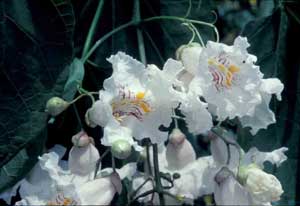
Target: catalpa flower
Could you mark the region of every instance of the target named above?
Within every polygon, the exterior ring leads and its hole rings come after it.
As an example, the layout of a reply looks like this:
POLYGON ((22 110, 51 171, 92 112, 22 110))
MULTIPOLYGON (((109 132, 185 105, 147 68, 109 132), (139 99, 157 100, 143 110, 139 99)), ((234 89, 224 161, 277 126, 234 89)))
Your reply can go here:
MULTIPOLYGON (((103 85, 104 89, 100 91, 99 99, 90 110, 88 115, 91 122, 104 127, 104 133, 107 131, 106 127, 111 127, 116 128, 118 124, 122 131, 123 137, 128 140, 133 137, 139 140, 146 138, 150 138, 152 143, 157 143, 164 142, 167 138, 167 132, 163 132, 159 130, 160 125, 169 126, 172 120, 172 109, 178 105, 178 101, 173 91, 172 85, 176 82, 176 75, 182 68, 181 64, 175 60, 169 59, 162 70, 158 69, 155 65, 150 65, 146 66, 126 54, 120 52, 112 56, 107 60, 112 63, 113 71, 112 76, 104 81, 103 85)), ((104 134, 104 138, 102 139, 102 143, 107 146, 111 146, 113 141, 110 135, 104 134)))
MULTIPOLYGON (((23 199, 15 204, 19 205, 103 205, 108 205, 111 201, 116 193, 120 193, 122 188, 121 179, 131 175, 135 170, 135 164, 127 164, 122 168, 104 175, 100 172, 94 180, 95 165, 100 156, 96 148, 90 143, 84 144, 86 140, 78 139, 78 141, 81 146, 75 146, 70 150, 68 163, 59 159, 65 154, 65 149, 61 147, 60 148, 45 154, 39 158, 39 161, 27 178, 22 181, 20 185, 20 196, 23 199)), ((77 137, 85 138, 85 134, 81 133, 77 137)))
POLYGON ((221 138, 212 139, 211 146, 211 151, 217 168, 211 170, 209 180, 215 182, 213 190, 214 195, 217 205, 271 205, 270 202, 274 202, 280 200, 280 197, 283 192, 282 187, 278 179, 274 175, 263 172, 263 163, 267 161, 279 167, 287 158, 285 154, 284 154, 288 149, 284 147, 270 152, 260 152, 255 148, 251 148, 245 155, 243 151, 239 152, 237 148, 233 146, 227 147, 225 142, 221 138), (240 155, 236 154, 240 152, 240 155), (228 162, 228 157, 230 161, 228 162))
POLYGON ((252 116, 254 112, 255 106, 261 103, 261 96, 259 92, 259 89, 263 75, 259 70, 259 66, 253 65, 257 58, 246 51, 249 46, 246 38, 237 37, 234 42, 234 46, 228 46, 224 44, 208 41, 206 47, 202 49, 199 58, 198 70, 193 72, 195 76, 192 81, 191 85, 200 87, 202 92, 200 95, 202 95, 210 106, 216 110, 213 111, 220 121, 227 118, 231 119, 237 116, 240 117, 247 115, 252 116), (198 83, 192 84, 193 80, 198 83))

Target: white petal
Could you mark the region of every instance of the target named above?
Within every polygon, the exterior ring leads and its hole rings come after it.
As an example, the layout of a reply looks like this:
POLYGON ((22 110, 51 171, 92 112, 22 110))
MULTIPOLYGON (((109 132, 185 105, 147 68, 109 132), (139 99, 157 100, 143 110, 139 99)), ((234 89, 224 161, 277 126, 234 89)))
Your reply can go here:
POLYGON ((183 66, 181 62, 175 60, 170 58, 165 63, 162 71, 166 78, 170 81, 174 81, 176 80, 176 76, 183 70, 183 66))
POLYGON ((214 195, 216 204, 219 205, 251 205, 251 198, 248 192, 231 176, 230 176, 219 185, 217 183, 215 186, 215 191, 214 195))
POLYGON ((116 192, 115 186, 113 185, 111 181, 110 176, 108 176, 108 177, 96 179, 88 182, 78 188, 78 194, 81 200, 81 204, 84 205, 109 205, 113 198, 116 192))
POLYGON ((182 61, 184 66, 186 70, 192 74, 196 74, 196 73, 198 69, 200 54, 203 48, 198 44, 193 44, 193 45, 185 47, 182 52, 181 55, 181 61, 182 61))
POLYGON ((233 46, 228 46, 224 44, 208 41, 207 46, 201 51, 197 73, 193 81, 198 81, 203 92, 203 96, 207 103, 214 105, 216 108, 216 114, 219 120, 223 120, 227 118, 231 119, 237 116, 241 117, 245 115, 252 115, 256 106, 261 102, 261 97, 259 93, 259 89, 261 82, 262 74, 259 70, 259 67, 253 64, 255 57, 249 54, 246 49, 249 45, 246 38, 238 37, 233 46))
POLYGON ((210 114, 207 109, 207 104, 200 101, 199 97, 195 94, 190 93, 186 96, 185 100, 183 100, 180 106, 180 109, 185 116, 185 120, 187 124, 189 131, 195 135, 202 133, 204 133, 209 130, 210 130, 213 125, 212 124, 212 118, 210 114))
POLYGON ((131 180, 133 175, 135 174, 137 170, 137 166, 136 163, 129 163, 125 165, 121 168, 119 169, 117 169, 117 173, 119 174, 121 179, 127 178, 131 180))
MULTIPOLYGON (((138 176, 133 179, 132 186, 133 190, 135 190, 139 188, 145 181, 146 180, 144 176, 138 176)), ((153 189, 153 185, 152 181, 147 181, 147 183, 145 183, 137 193, 136 196, 138 196, 143 193, 149 191, 153 189)), ((143 202, 147 202, 151 200, 152 195, 150 194, 144 197, 139 198, 138 201, 143 202)), ((154 202, 158 202, 158 197, 156 194, 153 198, 157 200, 154 202)))
POLYGON ((113 142, 117 141, 118 140, 125 140, 131 143, 133 142, 132 133, 131 135, 131 130, 125 127, 120 126, 118 123, 114 122, 110 122, 104 129, 104 134, 101 140, 101 143, 106 146, 112 146, 113 142))
POLYGON ((102 97, 101 99, 95 102, 92 107, 88 111, 88 121, 93 125, 98 125, 104 127, 112 117, 112 112, 111 107, 102 97))
POLYGON ((94 172, 96 163, 100 157, 98 150, 96 149, 94 145, 90 143, 90 144, 84 147, 81 147, 73 146, 70 152, 69 153, 69 159, 68 164, 69 162, 69 168, 72 174, 78 175, 81 176, 87 176, 94 172))
POLYGON ((269 100, 265 101, 267 100, 264 98, 263 98, 261 103, 255 107, 255 110, 253 115, 251 116, 244 116, 240 118, 240 121, 243 127, 249 127, 251 128, 250 131, 252 135, 254 135, 261 129, 267 129, 268 125, 272 124, 276 122, 276 119, 274 114, 272 110, 269 109, 269 100))
POLYGON ((276 94, 277 99, 280 100, 281 100, 281 92, 283 91, 284 87, 284 86, 280 80, 276 78, 267 78, 269 79, 264 79, 263 78, 260 90, 261 88, 262 93, 266 93, 271 95, 272 94, 276 94))
POLYGON ((16 196, 17 192, 18 187, 19 189, 20 184, 22 184, 22 180, 21 180, 12 187, 6 190, 0 194, 0 199, 3 199, 9 206, 11 203, 11 198, 15 196, 16 196))
POLYGON ((195 199, 205 194, 208 194, 212 192, 211 186, 212 182, 214 179, 209 176, 207 176, 207 173, 209 169, 212 165, 213 164, 212 157, 210 156, 208 157, 203 157, 199 158, 182 169, 177 171, 180 175, 180 178, 175 180, 174 183, 174 187, 175 188, 171 189, 171 193, 175 195, 183 195, 187 198, 191 199, 195 199), (208 186, 206 183, 208 183, 209 182, 208 186))
POLYGON ((62 177, 67 177, 68 173, 68 172, 63 170, 59 165, 59 157, 56 153, 52 152, 48 153, 47 153, 40 157, 39 158, 39 163, 40 167, 48 173, 50 178, 58 184, 58 183, 61 185, 68 185, 69 183, 69 181, 62 177))
POLYGON ((258 165, 262 168, 265 161, 268 161, 273 164, 277 164, 276 165, 278 168, 283 162, 287 160, 287 156, 283 153, 289 150, 287 149, 289 148, 284 147, 277 149, 271 152, 259 152, 257 148, 253 147, 247 152, 243 158, 243 164, 246 165, 251 164, 249 163, 254 163, 258 165))
POLYGON ((112 76, 103 82, 103 86, 106 91, 113 91, 117 89, 118 89, 118 87, 122 86, 121 84, 125 85, 128 87, 133 86, 137 88, 135 89, 140 89, 142 86, 140 79, 145 78, 144 76, 145 71, 145 67, 143 64, 131 57, 122 52, 118 52, 116 55, 112 55, 109 59, 106 59, 112 64, 113 70, 112 76))
POLYGON ((271 124, 276 122, 276 119, 274 114, 272 110, 269 109, 269 105, 271 98, 271 94, 276 94, 278 100, 281 100, 281 93, 284 87, 280 80, 276 78, 270 78, 268 79, 263 79, 260 88, 262 98, 262 102, 258 105, 255 108, 253 115, 249 116, 244 116, 240 118, 241 123, 243 127, 250 127, 251 129, 250 131, 252 135, 255 135, 258 131, 260 129, 265 129, 271 124))
POLYGON ((216 138, 211 140, 211 144, 210 147, 213 158, 217 166, 221 167, 226 165, 232 172, 236 173, 239 165, 239 159, 240 153, 238 149, 234 146, 233 145, 229 145, 229 149, 230 155, 231 156, 228 156, 228 148, 225 142, 220 138, 216 138), (228 159, 230 157, 229 161, 228 159))

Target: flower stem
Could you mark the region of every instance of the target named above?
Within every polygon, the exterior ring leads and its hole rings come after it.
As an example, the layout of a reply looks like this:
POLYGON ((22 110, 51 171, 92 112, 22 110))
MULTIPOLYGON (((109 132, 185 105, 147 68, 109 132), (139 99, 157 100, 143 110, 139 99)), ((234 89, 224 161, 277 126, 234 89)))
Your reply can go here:
POLYGON ((95 14, 90 27, 86 40, 84 46, 82 54, 82 57, 84 57, 88 51, 90 47, 91 41, 92 43, 93 38, 96 28, 97 25, 101 14, 103 9, 104 1, 106 0, 99 0, 98 6, 95 14))
POLYGON ((98 40, 96 42, 93 46, 82 59, 83 62, 86 62, 87 60, 100 45, 109 38, 116 33, 130 26, 133 26, 135 22, 131 21, 129 22, 124 24, 116 28, 108 33, 98 40))
POLYGON ((97 162, 95 167, 94 178, 95 179, 96 179, 97 173, 100 167, 102 159, 110 152, 110 149, 107 149, 100 157, 97 162))
MULTIPOLYGON (((139 52, 141 62, 145 65, 147 64, 146 60, 145 47, 144 43, 143 36, 141 28, 137 25, 136 32, 137 32, 137 36, 139 52)), ((139 24, 141 22, 140 7, 140 0, 135 0, 134 5, 134 10, 133 21, 137 22, 137 24, 139 24)))
POLYGON ((150 147, 148 143, 146 146, 146 152, 147 160, 146 158, 147 164, 146 162, 148 169, 147 167, 149 175, 152 176, 152 171, 150 157, 150 147))
POLYGON ((116 28, 103 36, 103 37, 96 41, 96 42, 90 50, 83 56, 81 60, 84 62, 88 61, 87 60, 100 45, 109 38, 116 33, 131 26, 139 26, 140 23, 144 23, 159 20, 175 20, 188 23, 192 23, 206 26, 211 27, 214 31, 216 35, 216 42, 219 42, 219 34, 216 27, 213 24, 202 21, 201 21, 174 16, 154 16, 156 17, 151 17, 144 19, 143 19, 138 22, 135 20, 130 21, 116 28))
POLYGON ((153 154, 154 170, 154 175, 155 173, 154 179, 155 177, 155 182, 156 192, 158 193, 159 197, 160 205, 165 205, 165 202, 163 192, 163 188, 161 182, 160 174, 159 171, 158 154, 158 149, 157 144, 153 144, 153 154))

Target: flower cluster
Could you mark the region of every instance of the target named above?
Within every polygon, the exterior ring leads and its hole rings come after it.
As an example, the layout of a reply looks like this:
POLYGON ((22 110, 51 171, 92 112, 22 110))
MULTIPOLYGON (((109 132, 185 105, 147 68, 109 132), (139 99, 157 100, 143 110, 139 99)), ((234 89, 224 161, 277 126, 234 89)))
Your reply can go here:
MULTIPOLYGON (((86 122, 90 127, 103 126, 103 136, 100 143, 109 148, 113 158, 124 159, 128 158, 134 148, 145 168, 137 171, 136 163, 130 163, 117 170, 114 164, 112 168, 101 169, 101 158, 92 138, 84 132, 77 133, 72 139, 74 145, 69 154, 68 162, 61 159, 65 152, 63 148, 57 147, 40 157, 38 163, 27 177, 19 182, 16 186, 2 194, 1 197, 10 198, 18 187, 22 200, 16 205, 105 205, 110 204, 115 194, 121 192, 123 178, 131 180, 131 199, 147 203, 161 204, 162 199, 166 199, 166 204, 190 203, 199 197, 213 195, 217 205, 267 205, 279 200, 283 190, 279 180, 274 176, 263 171, 263 162, 268 161, 279 166, 287 159, 284 153, 288 148, 281 148, 272 152, 259 152, 255 147, 245 153, 235 140, 234 135, 230 135, 220 126, 222 122, 236 118, 245 127, 250 127, 250 132, 254 135, 261 129, 276 121, 274 113, 268 108, 273 93, 280 101, 283 85, 278 78, 264 79, 259 67, 255 63, 257 58, 246 51, 249 46, 247 38, 237 37, 232 46, 209 41, 204 48, 196 43, 181 46, 176 52, 177 60, 168 59, 161 70, 156 65, 145 65, 123 52, 119 52, 107 59, 112 65, 112 75, 104 81, 103 88, 99 92, 99 98, 86 113, 86 122), (177 126, 178 119, 185 121, 188 131, 194 135, 202 134, 210 142, 211 156, 197 157, 192 144, 177 126), (168 135, 173 120, 176 128, 168 135), (158 148, 158 154, 154 154, 158 148)), ((47 103, 47 108, 56 116, 71 104, 56 98, 47 103)))

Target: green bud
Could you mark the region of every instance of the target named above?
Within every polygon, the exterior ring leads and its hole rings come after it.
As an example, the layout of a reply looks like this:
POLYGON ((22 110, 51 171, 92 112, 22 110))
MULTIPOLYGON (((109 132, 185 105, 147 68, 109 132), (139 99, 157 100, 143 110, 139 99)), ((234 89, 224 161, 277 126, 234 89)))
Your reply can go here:
POLYGON ((120 159, 124 159, 128 158, 131 153, 132 149, 130 144, 125 140, 121 140, 121 139, 116 141, 112 144, 111 151, 112 155, 117 158, 120 159))
POLYGON ((57 97, 53 97, 49 99, 46 104, 46 108, 45 111, 52 116, 56 116, 60 114, 62 112, 67 109, 70 104, 61 98, 57 97))

